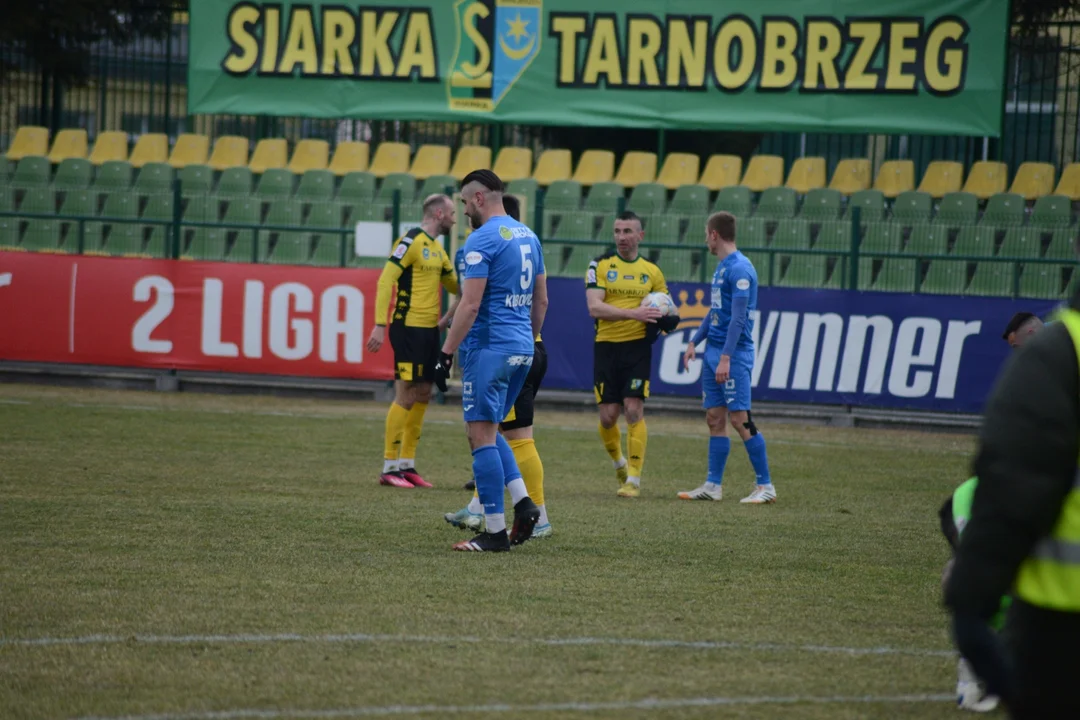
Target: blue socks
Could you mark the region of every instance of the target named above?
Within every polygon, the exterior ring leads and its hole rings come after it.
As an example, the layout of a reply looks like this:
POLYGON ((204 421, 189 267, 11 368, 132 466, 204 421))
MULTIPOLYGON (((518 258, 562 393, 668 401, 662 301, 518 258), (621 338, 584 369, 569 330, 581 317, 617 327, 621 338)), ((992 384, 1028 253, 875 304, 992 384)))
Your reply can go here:
POLYGON ((763 436, 757 433, 744 443, 748 455, 755 472, 757 485, 766 485, 771 484, 771 480, 766 451, 766 444, 763 436))
POLYGON ((500 514, 504 513, 504 500, 505 472, 500 454, 495 444, 478 448, 473 451, 473 471, 478 495, 486 515, 500 514))
POLYGON ((730 451, 730 439, 726 436, 710 436, 709 440, 708 459, 708 471, 707 482, 721 484, 726 464, 730 451))
POLYGON ((508 442, 500 433, 496 433, 496 446, 502 465, 504 476, 504 485, 508 484, 513 480, 522 478, 516 459, 508 442))

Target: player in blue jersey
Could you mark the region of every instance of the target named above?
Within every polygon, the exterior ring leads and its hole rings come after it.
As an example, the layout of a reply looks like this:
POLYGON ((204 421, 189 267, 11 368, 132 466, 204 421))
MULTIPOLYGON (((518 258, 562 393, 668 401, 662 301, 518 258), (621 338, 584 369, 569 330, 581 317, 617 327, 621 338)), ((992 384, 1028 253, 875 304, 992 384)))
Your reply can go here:
POLYGON ((473 456, 473 472, 484 513, 485 532, 453 546, 456 551, 503 551, 530 538, 541 513, 528 494, 511 446, 498 432, 499 423, 509 414, 533 363, 534 337, 540 333, 548 305, 545 269, 538 239, 531 229, 507 215, 502 201, 503 183, 491 170, 475 170, 462 181, 462 203, 475 229, 466 242, 464 288, 435 369, 435 382, 444 393, 455 350, 464 345, 462 406, 473 456), (504 513, 504 488, 510 492, 515 512, 512 531, 508 535, 504 513))
POLYGON ((721 483, 730 448, 727 426, 729 420, 742 439, 756 475, 755 489, 741 503, 764 504, 775 502, 777 495, 770 476, 764 439, 751 418, 751 379, 754 362, 753 322, 748 313, 757 307, 758 278, 753 265, 736 247, 736 221, 731 213, 719 212, 709 217, 706 226, 706 247, 719 261, 712 280, 711 308, 683 356, 686 367, 695 357, 697 344, 706 339, 704 363, 702 370, 704 407, 710 432, 707 481, 697 489, 678 493, 679 499, 698 500, 721 500, 722 494, 721 483))

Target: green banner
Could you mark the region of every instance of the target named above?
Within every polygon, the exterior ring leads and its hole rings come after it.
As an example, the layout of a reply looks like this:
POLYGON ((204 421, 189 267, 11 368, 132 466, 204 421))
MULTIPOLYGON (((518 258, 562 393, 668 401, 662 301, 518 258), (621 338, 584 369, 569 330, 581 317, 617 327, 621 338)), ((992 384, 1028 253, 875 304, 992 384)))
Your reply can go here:
POLYGON ((763 0, 737 3, 726 0, 372 0, 358 4, 190 0, 189 112, 340 118, 431 120, 662 128, 1000 135, 1008 0, 763 0))

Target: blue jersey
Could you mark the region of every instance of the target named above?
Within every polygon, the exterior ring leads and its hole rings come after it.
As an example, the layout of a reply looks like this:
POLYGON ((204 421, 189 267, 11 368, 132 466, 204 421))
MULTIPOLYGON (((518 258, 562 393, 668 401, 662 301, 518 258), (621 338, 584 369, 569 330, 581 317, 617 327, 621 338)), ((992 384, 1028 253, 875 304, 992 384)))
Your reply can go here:
POLYGON ((741 252, 735 251, 718 264, 712 280, 711 307, 708 319, 709 325, 707 337, 709 346, 722 348, 725 344, 731 319, 733 298, 743 297, 747 298, 747 317, 742 333, 735 347, 736 351, 753 351, 754 347, 752 338, 753 322, 749 313, 757 307, 758 281, 756 271, 751 262, 741 252))
POLYGON ((469 350, 485 348, 502 353, 532 355, 534 344, 531 323, 531 312, 536 276, 545 274, 543 256, 537 236, 531 229, 507 216, 498 216, 491 219, 469 236, 463 249, 465 264, 464 279, 487 278, 487 283, 477 317, 464 343, 469 350))
POLYGON ((454 261, 454 266, 459 288, 461 287, 465 272, 465 250, 463 246, 457 250, 454 261))

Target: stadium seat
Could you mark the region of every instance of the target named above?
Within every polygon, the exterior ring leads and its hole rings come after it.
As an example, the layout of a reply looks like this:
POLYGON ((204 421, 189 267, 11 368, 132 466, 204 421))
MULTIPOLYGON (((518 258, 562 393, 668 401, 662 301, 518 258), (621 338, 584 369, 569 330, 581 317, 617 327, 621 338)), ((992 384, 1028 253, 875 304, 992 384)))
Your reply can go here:
POLYGON ((808 220, 821 221, 834 221, 840 216, 841 194, 837 191, 825 188, 817 188, 807 192, 800 211, 800 217, 808 220))
POLYGON ((51 163, 56 164, 67 158, 87 158, 87 131, 80 129, 65 129, 58 132, 53 142, 48 158, 51 163))
POLYGON ((1006 262, 982 261, 977 264, 969 285, 965 291, 966 295, 989 296, 1013 296, 1014 264, 1006 262))
POLYGON ((142 225, 132 222, 124 222, 124 220, 134 220, 137 216, 137 203, 132 193, 122 192, 113 192, 107 196, 102 213, 102 221, 87 223, 86 236, 86 249, 98 249, 111 255, 133 255, 142 253, 142 225))
POLYGON ((832 220, 821 224, 814 246, 815 250, 825 250, 833 252, 849 252, 851 248, 852 227, 850 222, 846 220, 832 220))
POLYGON ((328 169, 337 176, 343 176, 353 172, 366 172, 368 168, 370 150, 368 143, 359 141, 342 141, 337 144, 328 169))
MULTIPOLYGON (((310 262, 316 265, 336 267, 341 264, 341 250, 342 234, 328 231, 334 228, 340 227, 341 207, 336 203, 318 203, 312 206, 305 225, 313 233, 314 247, 310 262), (321 230, 326 232, 315 232, 321 230)), ((350 234, 347 241, 352 239, 350 234)))
POLYGON ((302 174, 296 193, 298 198, 309 201, 324 200, 330 200, 334 193, 334 175, 326 169, 310 169, 302 174))
POLYGON ((129 161, 135 169, 139 169, 148 163, 168 163, 169 141, 165 134, 157 133, 148 133, 138 137, 132 150, 129 161))
POLYGON ((329 144, 326 140, 314 139, 304 139, 297 142, 287 168, 295 174, 301 175, 309 170, 326 170, 328 166, 329 152, 329 144))
POLYGON ((1052 299, 1062 298, 1068 286, 1063 282, 1063 268, 1057 265, 1045 264, 1029 264, 1022 267, 1020 278, 1019 296, 1027 298, 1052 299))
POLYGON ((893 160, 884 162, 878 172, 873 187, 883 193, 885 197, 890 199, 895 198, 902 193, 914 190, 914 163, 909 160, 893 160))
POLYGON ((6 159, 13 161, 21 161, 24 157, 34 156, 45 157, 48 153, 49 132, 45 127, 27 126, 21 126, 17 131, 11 146, 6 153, 6 159))
POLYGON ((422 201, 432 194, 447 194, 452 196, 455 188, 458 186, 458 179, 451 175, 444 174, 430 177, 422 183, 420 190, 417 195, 417 200, 422 201))
POLYGON ((241 197, 249 195, 252 190, 253 178, 252 171, 246 167, 232 167, 223 172, 218 182, 216 190, 218 194, 227 197, 241 197))
MULTIPOLYGON (((662 268, 667 279, 677 282, 696 282, 702 280, 702 266, 705 261, 704 251, 696 249, 664 249, 656 261, 662 268)), ((711 276, 711 268, 709 270, 711 276)))
MULTIPOLYGON (((226 228, 226 237, 233 239, 226 256, 227 260, 237 262, 250 262, 254 261, 255 244, 257 238, 259 258, 265 257, 268 246, 268 232, 260 232, 257 236, 254 230, 226 228)), ((230 202, 223 221, 224 224, 246 225, 259 225, 261 212, 259 204, 254 198, 244 197, 235 199, 230 202)))
POLYGON ((998 251, 998 256, 1005 258, 1036 258, 1041 257, 1043 250, 1043 236, 1048 233, 1034 227, 1014 227, 1008 229, 1003 243, 998 251))
POLYGON ((94 165, 99 166, 105 162, 115 160, 128 161, 128 137, 126 132, 118 131, 106 131, 98 134, 88 160, 94 165))
POLYGON ((662 213, 666 205, 666 190, 663 186, 656 183, 641 183, 634 188, 627 203, 627 208, 641 214, 649 214, 662 213))
POLYGON ((995 194, 1004 193, 1007 188, 1008 170, 1004 163, 987 161, 978 161, 972 167, 962 190, 975 195, 980 200, 986 200, 995 194))
POLYGON ((964 261, 942 260, 935 260, 930 263, 925 276, 919 290, 921 293, 934 294, 951 294, 958 295, 963 294, 967 286, 968 263, 964 261))
POLYGON ((825 159, 820 157, 803 157, 795 160, 788 175, 786 186, 801 195, 805 195, 811 190, 824 187, 826 183, 826 168, 825 159))
POLYGON ((570 180, 572 173, 572 158, 569 150, 551 149, 542 152, 538 160, 533 176, 540 186, 546 186, 559 181, 570 180))
MULTIPOLYGON (((96 202, 91 193, 85 189, 72 189, 67 191, 58 214, 62 217, 93 217, 96 213, 96 202)), ((60 220, 61 241, 69 252, 79 252, 79 233, 80 221, 72 220, 60 220)), ((88 221, 85 220, 81 222, 84 229, 83 250, 92 249, 86 243, 85 227, 88 221)))
POLYGON ((594 237, 598 242, 611 244, 614 239, 614 231, 615 215, 603 216, 598 230, 594 237))
POLYGON ((241 167, 248 168, 248 157, 249 143, 247 138, 235 136, 224 136, 216 139, 211 156, 207 164, 215 171, 223 171, 230 168, 241 167))
POLYGON ((909 191, 901 194, 897 197, 893 205, 892 212, 893 219, 905 225, 911 225, 929 222, 932 210, 932 199, 929 194, 916 191, 909 191))
POLYGON ((173 180, 173 168, 166 163, 146 163, 139 172, 134 185, 134 189, 137 193, 146 194, 158 194, 163 193, 171 195, 173 180))
POLYGON ((776 255, 777 261, 782 265, 786 259, 787 264, 783 274, 775 284, 779 287, 821 288, 825 285, 827 269, 827 257, 819 255, 798 255, 792 256, 776 255))
POLYGON ((584 279, 589 265, 594 258, 602 252, 602 248, 594 245, 586 246, 579 245, 570 247, 561 273, 565 276, 584 279))
POLYGON ((593 217, 589 214, 578 212, 569 212, 561 215, 558 222, 553 224, 553 231, 550 237, 555 240, 587 241, 592 239, 593 233, 593 217))
POLYGON ((6 185, 10 179, 11 174, 14 172, 15 164, 13 161, 9 161, 5 156, 0 156, 0 186, 6 185))
POLYGON ((782 186, 784 178, 784 162, 782 157, 770 155, 756 155, 751 158, 744 175, 741 184, 754 192, 760 193, 767 189, 782 186))
POLYGON ((765 252, 759 252, 749 251, 744 254, 752 263, 758 276, 758 287, 767 287, 771 286, 770 266, 772 254, 765 252))
POLYGON ((608 182, 613 180, 615 165, 615 157, 613 152, 604 150, 586 150, 579 160, 572 179, 582 185, 586 186, 601 182, 608 182))
POLYGON ((949 233, 946 227, 936 224, 923 224, 912 227, 907 243, 903 250, 905 255, 916 255, 924 257, 945 255, 948 249, 949 233))
POLYGON ((678 218, 660 213, 643 216, 646 237, 650 243, 675 244, 679 242, 680 226, 678 218))
POLYGON ((1031 224, 1042 228, 1059 227, 1068 227, 1072 222, 1070 198, 1059 195, 1046 195, 1035 201, 1031 217, 1031 224))
POLYGON ((989 257, 995 255, 996 237, 996 232, 994 228, 983 226, 965 226, 960 228, 950 254, 960 256, 989 257))
POLYGON ((209 148, 209 138, 203 135, 195 134, 181 134, 177 139, 168 161, 173 167, 179 169, 191 165, 207 165, 209 148))
POLYGON ((1076 162, 1071 162, 1064 169, 1054 192, 1055 195, 1060 195, 1068 198, 1074 202, 1080 201, 1080 163, 1076 162))
MULTIPOLYGON (((184 224, 181 231, 182 243, 181 255, 186 258, 212 260, 223 259, 225 255, 225 230, 220 227, 193 227, 184 224)), ((184 210, 182 220, 187 223, 195 222, 202 223, 215 223, 219 221, 217 199, 204 195, 190 197, 184 210)))
POLYGON ((624 189, 622 185, 615 182, 599 183, 592 186, 585 200, 584 209, 595 213, 610 214, 617 212, 619 202, 624 196, 624 189))
POLYGON ((454 159, 454 164, 449 173, 460 181, 473 170, 490 168, 492 159, 490 148, 485 146, 468 145, 460 147, 454 159))
POLYGON ((718 191, 731 186, 739 186, 742 176, 742 160, 740 156, 717 154, 709 157, 704 170, 698 182, 711 191, 718 191))
MULTIPOLYGON (((707 222, 710 214, 704 212, 687 215, 683 215, 679 217, 680 224, 685 223, 685 231, 682 235, 681 242, 684 244, 695 245, 700 245, 704 243, 707 222)), ((743 231, 743 220, 737 220, 737 233, 738 241, 741 247, 744 238, 743 231)))
POLYGON ((256 145, 248 166, 251 171, 256 174, 261 174, 270 169, 282 169, 286 167, 288 159, 288 150, 287 141, 283 138, 266 138, 258 141, 256 145))
POLYGON ((83 189, 89 187, 91 181, 92 169, 89 161, 81 158, 67 158, 60 163, 53 181, 56 189, 83 189))
POLYGON ((414 158, 409 172, 420 181, 436 175, 445 175, 450 172, 451 156, 451 151, 449 147, 444 145, 425 144, 419 147, 414 158))
POLYGON ((613 181, 625 187, 632 188, 641 183, 652 183, 656 181, 656 176, 658 160, 655 153, 638 151, 630 151, 625 153, 613 181))
POLYGON ((958 191, 947 193, 941 200, 935 222, 952 227, 958 227, 966 225, 973 225, 977 222, 978 210, 978 200, 973 194, 958 191))
POLYGON ((337 193, 337 198, 342 201, 351 203, 362 202, 371 202, 375 195, 377 188, 377 182, 375 176, 370 173, 362 171, 353 171, 346 174, 343 178, 337 193))
POLYGON ((1055 231, 1045 253, 1046 258, 1075 261, 1076 255, 1073 230, 1070 228, 1055 231))
MULTIPOLYGON (((513 180, 508 183, 508 193, 516 195, 523 196, 527 202, 527 207, 523 210, 528 213, 533 212, 532 207, 536 200, 539 185, 536 180, 528 177, 513 180)), ((503 177, 499 175, 500 179, 503 177)))
POLYGON ((682 215, 703 214, 708 213, 709 197, 709 191, 705 186, 694 184, 679 185, 676 190, 668 211, 682 215))
MULTIPOLYGON (((164 257, 171 256, 166 252, 172 237, 172 226, 156 225, 144 225, 142 230, 145 238, 144 252, 155 257, 164 257)), ((173 196, 168 193, 162 193, 149 196, 142 216, 144 220, 172 221, 174 217, 173 196)), ((172 168, 162 163, 166 167, 172 168)))
POLYGON ((715 212, 726 211, 741 219, 749 215, 751 210, 751 192, 746 186, 735 185, 720 189, 713 207, 715 212))
POLYGON ((865 253, 888 254, 896 254, 900 252, 903 239, 902 230, 899 224, 891 222, 879 221, 865 222, 865 230, 860 245, 860 251, 865 253))
MULTIPOLYGON (((183 194, 208 193, 212 190, 213 173, 208 166, 197 164, 190 164, 181 168, 179 172, 179 178, 181 186, 181 190, 183 194)), ((176 167, 171 162, 171 166, 176 167)))
POLYGON ((738 243, 740 247, 744 246, 752 248, 765 249, 768 243, 766 223, 764 219, 756 217, 749 217, 737 222, 737 229, 738 243))
POLYGON ((379 187, 376 197, 388 203, 392 201, 394 192, 400 192, 400 202, 403 204, 412 202, 416 193, 416 182, 414 177, 407 173, 393 173, 386 175, 379 187))
POLYGON ((56 218, 47 218, 45 219, 31 219, 26 222, 26 228, 23 234, 20 247, 25 250, 43 252, 57 252, 59 248, 61 235, 61 222, 56 218))
POLYGON ((36 214, 53 214, 57 211, 56 194, 52 188, 46 187, 39 187, 27 189, 18 208, 20 212, 36 214))
POLYGON ((401 174, 408 173, 410 161, 410 149, 408 144, 397 142, 383 142, 377 147, 369 169, 375 177, 381 179, 393 174, 401 174))
POLYGON ((936 199, 944 197, 951 193, 960 192, 963 182, 963 167, 961 163, 952 161, 933 161, 928 166, 919 185, 918 190, 927 193, 936 199))
MULTIPOLYGON (((848 213, 855 207, 860 208, 860 222, 878 222, 884 217, 885 209, 885 200, 884 195, 880 190, 868 190, 857 191, 851 195, 848 204, 848 213)), ((836 192, 841 192, 833 188, 829 188, 836 192)))
POLYGON ((260 257, 265 257, 268 262, 279 264, 306 264, 311 254, 311 234, 300 230, 302 215, 302 208, 299 201, 289 200, 281 200, 270 205, 265 224, 272 227, 298 228, 294 231, 274 229, 260 234, 260 257))
POLYGON ((670 153, 666 157, 656 181, 669 190, 675 190, 681 186, 697 184, 700 167, 700 160, 697 155, 686 153, 670 153))
POLYGON ((833 174, 829 187, 846 195, 852 195, 862 190, 870 189, 871 172, 870 161, 864 158, 857 159, 845 159, 838 162, 833 174))
POLYGON ((900 258, 887 258, 883 261, 871 288, 876 291, 897 292, 914 292, 917 269, 917 263, 916 259, 900 258))
POLYGON ((769 248, 810 250, 810 227, 806 220, 794 218, 786 218, 778 221, 769 248))
POLYGON ((575 181, 569 180, 555 181, 549 186, 544 196, 544 207, 548 210, 577 210, 581 204, 581 185, 575 181))
POLYGON ((1032 201, 1052 193, 1054 188, 1055 172, 1054 166, 1048 163, 1023 162, 1018 169, 1009 192, 1022 196, 1026 201, 1032 201))
POLYGON ((771 187, 762 192, 755 215, 768 219, 792 218, 796 212, 796 195, 793 189, 785 187, 771 187))
POLYGON ((1025 202, 1022 196, 1015 194, 1001 192, 989 198, 983 218, 982 223, 1000 227, 1023 225, 1025 216, 1025 202))
POLYGON ((93 185, 94 189, 100 192, 127 191, 131 186, 133 168, 127 161, 108 161, 99 168, 93 185))
POLYGON ((51 169, 49 161, 44 156, 26 156, 19 161, 11 180, 11 185, 15 187, 36 187, 48 185, 50 181, 51 169))
MULTIPOLYGON (((276 198, 290 198, 293 192, 295 181, 295 176, 291 171, 281 168, 270 168, 265 171, 259 179, 255 192, 265 200, 276 198)), ((271 205, 271 209, 278 202, 271 205)))
POLYGON ((503 147, 497 155, 493 168, 493 172, 506 183, 527 179, 532 176, 532 150, 524 147, 503 147))

